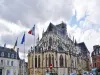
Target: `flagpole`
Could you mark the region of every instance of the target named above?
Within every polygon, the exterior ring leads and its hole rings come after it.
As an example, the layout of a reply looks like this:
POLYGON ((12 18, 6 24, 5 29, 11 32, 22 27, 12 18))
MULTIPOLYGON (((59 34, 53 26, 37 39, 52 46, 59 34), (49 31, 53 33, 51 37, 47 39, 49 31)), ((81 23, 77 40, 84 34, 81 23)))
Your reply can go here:
MULTIPOLYGON (((25 75, 25 41, 24 41, 24 63, 23 63, 23 67, 24 67, 23 69, 24 69, 23 71, 24 71, 24 74, 23 75, 25 75)), ((25 35, 25 32, 24 32, 24 35, 25 35)), ((24 40, 25 40, 25 39, 24 40)))
MULTIPOLYGON (((33 38, 34 39, 33 41, 34 41, 33 47, 34 46, 34 75, 35 75, 35 32, 34 32, 34 37, 33 38)), ((35 29, 35 28, 34 28, 35 29)), ((35 30, 34 31, 35 31, 35 30)))

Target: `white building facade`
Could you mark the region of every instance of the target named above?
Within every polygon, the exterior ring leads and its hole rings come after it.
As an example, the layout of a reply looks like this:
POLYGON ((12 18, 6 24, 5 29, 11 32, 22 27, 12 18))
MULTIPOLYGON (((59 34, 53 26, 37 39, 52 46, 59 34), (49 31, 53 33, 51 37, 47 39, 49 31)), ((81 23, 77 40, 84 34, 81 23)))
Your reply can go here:
POLYGON ((16 52, 12 49, 1 47, 0 48, 0 75, 18 75, 19 73, 19 56, 18 51, 16 52))

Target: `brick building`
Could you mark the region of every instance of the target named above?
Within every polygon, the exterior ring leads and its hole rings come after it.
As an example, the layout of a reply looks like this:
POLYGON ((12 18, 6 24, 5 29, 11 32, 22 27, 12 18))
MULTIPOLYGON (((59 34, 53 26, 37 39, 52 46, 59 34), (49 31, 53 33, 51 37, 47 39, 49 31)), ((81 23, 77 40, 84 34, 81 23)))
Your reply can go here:
POLYGON ((94 68, 100 67, 100 46, 99 45, 95 45, 94 47, 93 45, 93 51, 91 57, 92 55, 92 59, 93 67, 94 68))

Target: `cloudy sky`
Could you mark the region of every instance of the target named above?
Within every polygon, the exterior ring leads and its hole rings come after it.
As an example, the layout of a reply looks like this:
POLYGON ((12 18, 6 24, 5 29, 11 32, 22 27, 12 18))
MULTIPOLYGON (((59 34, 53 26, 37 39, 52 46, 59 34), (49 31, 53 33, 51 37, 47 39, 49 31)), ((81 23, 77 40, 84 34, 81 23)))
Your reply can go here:
MULTIPOLYGON (((73 35, 76 38, 77 42, 85 42, 87 47, 91 53, 93 50, 93 45, 98 44, 100 44, 100 8, 99 10, 100 5, 100 1, 98 0, 0 0, 0 45, 2 46, 6 43, 8 48, 9 47, 11 48, 13 47, 15 42, 18 36, 18 46, 20 49, 20 57, 23 58, 23 45, 20 44, 22 36, 25 31, 27 33, 33 26, 35 23, 37 30, 36 28, 37 34, 38 36, 38 33, 41 38, 42 31, 46 29, 49 23, 51 22, 55 24, 61 23, 63 20, 67 25, 68 34, 70 34, 72 39, 73 35)), ((27 52, 33 44, 32 39, 33 41, 33 36, 26 34, 26 54, 27 52)))

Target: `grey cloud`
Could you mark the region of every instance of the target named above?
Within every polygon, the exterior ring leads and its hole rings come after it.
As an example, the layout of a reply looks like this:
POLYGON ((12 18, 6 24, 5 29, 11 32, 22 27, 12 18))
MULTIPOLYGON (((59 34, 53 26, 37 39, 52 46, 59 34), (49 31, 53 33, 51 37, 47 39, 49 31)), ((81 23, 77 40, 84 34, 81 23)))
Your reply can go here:
POLYGON ((70 0, 56 0, 58 1, 54 0, 4 0, 1 2, 0 0, 0 17, 8 20, 12 22, 18 23, 16 22, 21 21, 21 23, 27 26, 28 27, 33 24, 43 22, 45 22, 52 19, 53 20, 58 20, 60 18, 66 18, 64 19, 69 20, 70 16, 71 18, 72 12, 72 1, 70 0))

